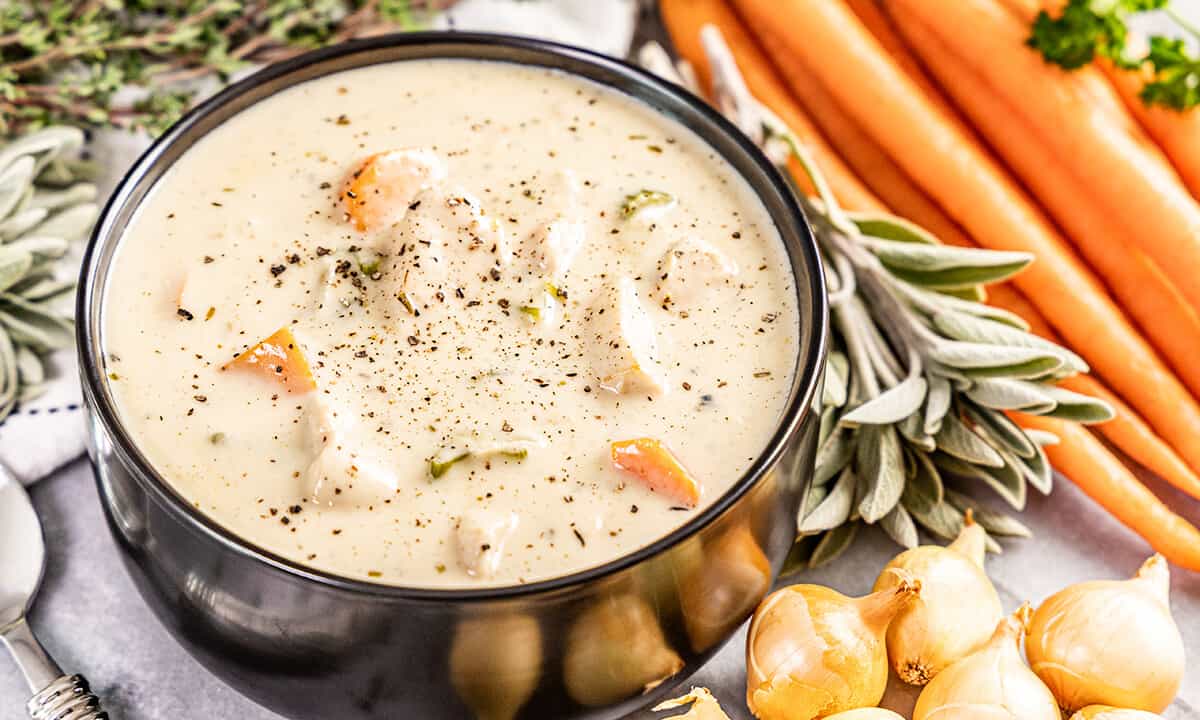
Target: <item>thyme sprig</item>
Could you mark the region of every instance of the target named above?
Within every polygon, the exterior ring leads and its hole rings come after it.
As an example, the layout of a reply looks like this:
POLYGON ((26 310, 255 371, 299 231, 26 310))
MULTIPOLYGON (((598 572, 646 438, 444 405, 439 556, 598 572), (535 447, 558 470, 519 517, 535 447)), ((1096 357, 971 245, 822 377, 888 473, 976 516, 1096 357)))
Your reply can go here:
MULTIPOLYGON (((815 198, 797 190, 822 255, 832 317, 832 343, 820 405, 818 448, 814 472, 797 518, 798 539, 789 568, 827 563, 849 547, 862 525, 877 525, 902 546, 916 546, 918 525, 937 536, 952 540, 963 524, 965 509, 973 508, 981 525, 994 535, 1028 535, 1028 530, 1012 516, 979 505, 974 492, 985 486, 1016 510, 1023 509, 1029 486, 1042 493, 1050 492, 1052 472, 1041 446, 1057 441, 1050 435, 1024 431, 1005 414, 1011 410, 1097 423, 1113 416, 1104 402, 1057 387, 1059 379, 1088 368, 1075 353, 1031 334, 1022 318, 982 303, 984 284, 1006 280, 1034 260, 1029 254, 943 246, 925 230, 892 215, 850 213, 841 208, 806 146, 770 111, 751 96, 720 33, 710 25, 701 34, 713 77, 714 104, 766 150, 789 179, 788 159, 797 160, 817 192, 815 198)), ((660 50, 649 49, 641 57, 651 70, 679 81, 683 78, 660 50)))
POLYGON ((249 64, 273 62, 316 47, 422 24, 446 0, 107 0, 100 2, 50 0, 0 4, 0 134, 8 135, 56 123, 144 129, 156 134, 172 123, 187 108, 196 90, 194 80, 212 76, 223 80, 249 64), (143 88, 130 98, 129 86, 143 88))

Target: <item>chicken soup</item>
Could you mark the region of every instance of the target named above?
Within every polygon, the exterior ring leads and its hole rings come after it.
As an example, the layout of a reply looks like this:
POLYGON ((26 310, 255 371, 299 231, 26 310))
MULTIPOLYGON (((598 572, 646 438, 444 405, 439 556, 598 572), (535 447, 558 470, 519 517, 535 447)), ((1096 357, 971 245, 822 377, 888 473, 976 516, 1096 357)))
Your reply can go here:
POLYGON ((764 207, 730 166, 691 131, 627 96, 562 72, 503 63, 449 59, 395 62, 337 73, 287 89, 233 116, 188 150, 153 187, 120 242, 104 304, 105 369, 124 424, 157 471, 202 513, 255 545, 315 569, 381 583, 428 588, 512 585, 555 577, 611 561, 668 534, 728 490, 766 447, 787 402, 799 340, 796 295, 784 246, 764 207))

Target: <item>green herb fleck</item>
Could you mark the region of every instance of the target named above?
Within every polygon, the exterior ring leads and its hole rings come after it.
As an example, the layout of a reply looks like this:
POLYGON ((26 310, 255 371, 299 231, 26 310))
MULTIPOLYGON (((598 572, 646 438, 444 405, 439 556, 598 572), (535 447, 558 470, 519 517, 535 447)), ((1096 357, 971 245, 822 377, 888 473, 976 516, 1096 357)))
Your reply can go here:
POLYGON ((468 451, 464 451, 444 461, 439 461, 435 458, 430 461, 429 468, 429 474, 434 479, 440 478, 443 475, 455 464, 467 458, 472 454, 468 451))
POLYGON ((414 315, 415 311, 413 306, 406 293, 402 291, 397 296, 398 299, 410 315, 414 315))
POLYGON ((566 290, 561 288, 550 282, 546 282, 545 287, 547 291, 551 296, 560 301, 566 301, 568 296, 566 290))
POLYGON ((633 217, 639 211, 650 206, 673 204, 674 199, 671 194, 661 191, 644 189, 635 194, 627 195, 621 207, 621 216, 626 219, 633 217))
POLYGON ((539 322, 541 318, 541 309, 535 306, 522 306, 518 309, 534 322, 539 322))
POLYGON ((500 451, 500 454, 508 458, 521 461, 527 458, 529 449, 523 448, 512 450, 504 450, 500 451))

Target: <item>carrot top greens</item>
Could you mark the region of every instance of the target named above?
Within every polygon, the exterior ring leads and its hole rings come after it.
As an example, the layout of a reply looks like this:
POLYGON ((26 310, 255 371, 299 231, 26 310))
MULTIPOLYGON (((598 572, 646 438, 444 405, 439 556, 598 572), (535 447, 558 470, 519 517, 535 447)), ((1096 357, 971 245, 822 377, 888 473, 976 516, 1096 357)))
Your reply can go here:
POLYGON ((1169 0, 1070 0, 1059 16, 1053 17, 1043 9, 1035 20, 1027 43, 1042 54, 1045 60, 1069 70, 1087 65, 1098 57, 1107 58, 1123 69, 1138 69, 1147 61, 1154 70, 1154 79, 1146 84, 1141 93, 1142 100, 1148 105, 1156 104, 1182 111, 1200 104, 1200 59, 1183 39, 1154 36, 1149 37, 1149 51, 1144 55, 1132 55, 1128 47, 1128 20, 1131 15, 1154 10, 1165 10, 1188 33, 1200 39, 1200 29, 1170 9, 1169 0))

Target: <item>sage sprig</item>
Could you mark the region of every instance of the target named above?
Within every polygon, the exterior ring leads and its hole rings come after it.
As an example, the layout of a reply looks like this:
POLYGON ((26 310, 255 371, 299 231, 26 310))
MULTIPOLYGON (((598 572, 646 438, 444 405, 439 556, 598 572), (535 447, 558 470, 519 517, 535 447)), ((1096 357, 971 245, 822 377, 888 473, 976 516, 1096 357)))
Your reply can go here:
POLYGON ((50 352, 71 346, 74 336, 74 325, 69 307, 63 308, 63 296, 74 288, 74 279, 60 279, 54 268, 74 242, 86 234, 97 216, 96 187, 85 180, 91 169, 77 157, 85 136, 76 128, 52 127, 25 136, 0 148, 0 421, 7 417, 19 402, 32 399, 44 391, 47 374, 44 359, 50 352))
MULTIPOLYGON (((1056 386, 1066 376, 1087 370, 1087 364, 1073 352, 1029 333, 1027 324, 1016 315, 984 305, 984 285, 1009 279, 1035 259, 1027 254, 945 246, 923 228, 887 214, 850 213, 840 207, 812 156, 796 136, 749 92, 720 33, 710 25, 701 34, 713 77, 714 104, 768 153, 791 180, 787 160, 797 159, 817 193, 813 198, 796 189, 821 250, 831 312, 832 340, 821 397, 818 447, 814 472, 797 518, 798 541, 788 565, 792 568, 828 563, 848 548, 863 525, 877 525, 898 543, 909 548, 918 544, 917 526, 948 541, 957 535, 969 507, 991 535, 1029 536, 1029 530, 1010 515, 978 505, 976 492, 985 487, 1017 511, 1024 508, 1029 485, 1042 494, 1050 492, 1052 472, 1042 447, 1056 438, 1022 430, 1005 412, 1012 410, 1095 423, 1111 418, 1113 410, 1103 402, 1056 386)), ((660 51, 641 53, 651 69, 679 81, 689 75, 675 72, 660 51)))

